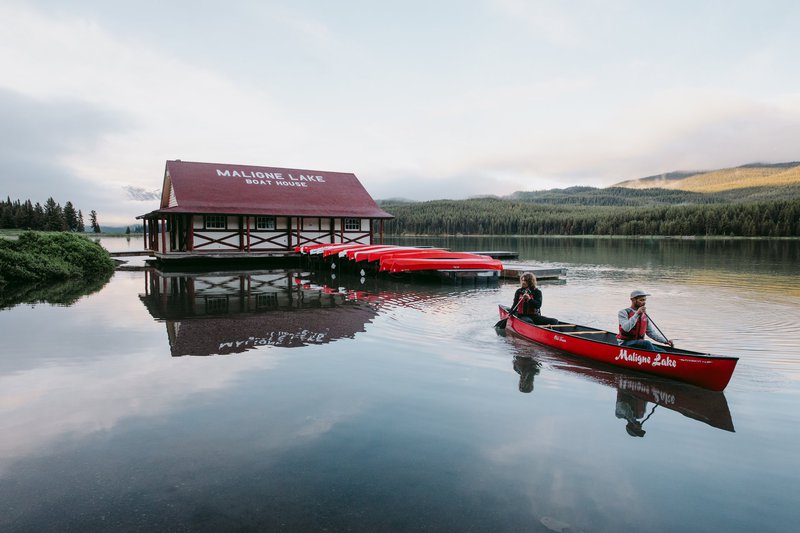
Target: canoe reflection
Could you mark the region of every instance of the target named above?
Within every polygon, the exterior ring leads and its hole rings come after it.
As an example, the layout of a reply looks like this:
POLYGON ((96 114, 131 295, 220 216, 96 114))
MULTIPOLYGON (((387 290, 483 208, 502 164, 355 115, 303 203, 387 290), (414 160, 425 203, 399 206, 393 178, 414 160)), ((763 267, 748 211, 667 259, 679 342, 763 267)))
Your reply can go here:
POLYGON ((726 431, 735 432, 730 411, 724 393, 712 391, 679 382, 638 374, 588 361, 573 359, 547 347, 533 344, 510 334, 507 339, 513 344, 517 352, 513 359, 513 368, 520 376, 520 392, 531 392, 533 388, 533 376, 537 375, 543 365, 581 377, 616 389, 615 417, 625 421, 625 428, 629 435, 642 438, 646 432, 643 426, 653 415, 657 407, 662 407, 679 413, 687 417, 726 431))
POLYGON ((241 352, 264 346, 297 347, 328 343, 338 339, 353 338, 356 333, 365 331, 365 327, 377 314, 376 306, 370 302, 354 300, 338 290, 317 286, 284 271, 240 272, 197 274, 173 274, 152 270, 145 273, 145 292, 139 296, 153 317, 165 322, 172 356, 195 355, 221 355, 241 352))

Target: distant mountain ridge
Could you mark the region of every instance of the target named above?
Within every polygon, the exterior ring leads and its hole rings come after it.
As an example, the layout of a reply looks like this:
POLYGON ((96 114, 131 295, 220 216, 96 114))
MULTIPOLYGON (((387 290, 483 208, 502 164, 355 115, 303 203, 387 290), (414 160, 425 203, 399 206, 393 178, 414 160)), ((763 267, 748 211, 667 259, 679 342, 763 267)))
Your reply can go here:
POLYGON ((605 188, 582 186, 536 191, 518 191, 506 196, 482 197, 463 200, 436 200, 421 202, 397 201, 378 201, 379 206, 396 217, 385 223, 385 233, 400 235, 548 235, 695 236, 800 237, 800 162, 772 164, 750 164, 735 168, 710 171, 680 171, 624 182, 605 188))
POLYGON ((780 187, 800 185, 800 161, 770 164, 764 163, 753 163, 731 168, 703 171, 678 171, 631 180, 622 181, 612 186, 633 189, 642 189, 659 188, 686 191, 700 193, 719 193, 736 189, 764 187, 780 187))

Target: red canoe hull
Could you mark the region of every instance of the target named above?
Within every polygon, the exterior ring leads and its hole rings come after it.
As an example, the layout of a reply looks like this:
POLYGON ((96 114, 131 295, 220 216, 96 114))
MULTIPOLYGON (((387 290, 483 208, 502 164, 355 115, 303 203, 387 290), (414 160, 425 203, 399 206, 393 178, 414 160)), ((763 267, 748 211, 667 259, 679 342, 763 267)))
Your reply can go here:
POLYGON ((476 256, 472 257, 451 256, 451 257, 424 256, 422 257, 410 257, 396 258, 386 263, 381 262, 381 270, 388 271, 394 273, 435 270, 460 270, 483 271, 501 271, 503 267, 501 262, 487 257, 476 256))
POLYGON ((620 346, 616 343, 615 334, 583 326, 562 324, 555 326, 537 326, 512 315, 508 316, 508 308, 500 306, 500 319, 507 318, 506 329, 535 342, 562 350, 571 354, 607 364, 681 381, 715 391, 723 391, 730 380, 738 360, 736 357, 718 356, 685 350, 667 349, 662 353, 620 346))

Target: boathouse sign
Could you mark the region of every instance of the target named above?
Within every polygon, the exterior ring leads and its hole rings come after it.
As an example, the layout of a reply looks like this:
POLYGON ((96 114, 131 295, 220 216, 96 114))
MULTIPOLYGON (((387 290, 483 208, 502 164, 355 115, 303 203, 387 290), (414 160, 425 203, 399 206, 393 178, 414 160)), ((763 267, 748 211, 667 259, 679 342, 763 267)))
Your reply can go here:
POLYGON ((312 183, 326 183, 325 177, 320 175, 310 175, 300 174, 296 176, 291 173, 275 172, 269 172, 238 170, 222 169, 216 168, 216 173, 218 177, 230 177, 243 179, 245 184, 251 185, 307 187, 312 183))

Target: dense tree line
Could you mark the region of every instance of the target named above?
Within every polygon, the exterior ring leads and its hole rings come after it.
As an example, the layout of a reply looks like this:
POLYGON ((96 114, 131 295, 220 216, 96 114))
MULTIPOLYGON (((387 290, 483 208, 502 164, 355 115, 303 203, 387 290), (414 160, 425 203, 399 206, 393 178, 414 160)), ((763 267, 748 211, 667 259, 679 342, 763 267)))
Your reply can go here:
POLYGON ((500 199, 552 205, 627 206, 638 206, 642 207, 662 205, 698 205, 728 203, 749 203, 762 201, 800 198, 800 185, 786 185, 773 187, 745 187, 710 193, 701 193, 675 189, 649 188, 641 189, 622 187, 599 188, 582 186, 538 191, 519 191, 500 199))
POLYGON ((555 189, 540 191, 518 191, 502 199, 514 200, 532 203, 555 205, 627 206, 643 206, 689 204, 703 204, 720 203, 728 201, 719 195, 713 194, 706 194, 681 190, 663 189, 639 189, 619 187, 610 187, 601 189, 583 186, 577 186, 564 189, 555 189))
POLYGON ((534 235, 623 235, 628 236, 649 235, 710 236, 800 236, 800 198, 742 203, 708 203, 676 205, 652 205, 643 207, 567 204, 557 205, 499 198, 480 198, 458 201, 402 202, 382 202, 380 207, 397 217, 386 223, 384 230, 390 234, 451 234, 534 235))
MULTIPOLYGON (((0 201, 0 229, 17 229, 51 231, 67 231, 83 233, 85 229, 83 213, 80 209, 78 211, 69 200, 63 207, 50 196, 43 207, 39 202, 33 204, 29 199, 23 202, 19 200, 12 201, 9 196, 6 201, 0 201)), ((98 223, 96 211, 92 210, 90 214, 90 223, 92 230, 96 233, 100 233, 100 227, 98 223)))

